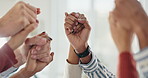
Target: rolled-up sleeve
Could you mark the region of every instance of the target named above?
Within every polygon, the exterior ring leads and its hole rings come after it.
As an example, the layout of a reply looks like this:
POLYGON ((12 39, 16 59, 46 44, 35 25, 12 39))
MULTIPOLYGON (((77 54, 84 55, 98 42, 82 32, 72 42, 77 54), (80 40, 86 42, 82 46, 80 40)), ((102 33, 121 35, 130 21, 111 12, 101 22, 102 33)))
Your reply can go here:
POLYGON ((64 74, 63 78, 81 78, 82 73, 82 69, 80 68, 79 64, 71 64, 66 61, 66 65, 64 74))
POLYGON ((134 57, 139 67, 141 72, 143 73, 146 78, 148 78, 148 47, 146 48, 145 48, 138 53, 134 55, 134 57))
POLYGON ((15 55, 13 51, 9 46, 10 45, 6 44, 0 49, 0 63, 1 61, 0 66, 0 73, 6 70, 11 67, 18 62, 17 61, 15 58, 15 55))
POLYGON ((84 72, 88 77, 89 78, 115 78, 115 75, 114 75, 109 71, 108 70, 99 60, 94 54, 92 54, 92 58, 90 62, 87 64, 81 64, 80 62, 80 66, 84 72))

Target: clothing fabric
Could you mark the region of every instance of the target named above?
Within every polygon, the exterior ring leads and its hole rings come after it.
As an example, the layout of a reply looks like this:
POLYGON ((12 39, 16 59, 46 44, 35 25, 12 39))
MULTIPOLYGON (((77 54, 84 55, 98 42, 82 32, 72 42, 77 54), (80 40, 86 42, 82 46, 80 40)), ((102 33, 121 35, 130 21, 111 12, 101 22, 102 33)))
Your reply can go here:
POLYGON ((6 44, 0 49, 0 73, 6 70, 11 67, 18 62, 17 61, 15 58, 15 55, 13 51, 9 46, 10 45, 6 44))
POLYGON ((139 68, 140 68, 140 70, 143 74, 145 78, 148 78, 148 47, 145 48, 136 54, 135 53, 134 57, 137 63, 139 68))
POLYGON ((64 78, 81 78, 82 69, 83 71, 86 75, 88 78, 115 78, 115 75, 110 72, 97 58, 94 54, 92 54, 92 58, 90 62, 87 64, 83 64, 79 63, 79 65, 77 65, 69 64, 67 61, 66 66, 66 67, 64 75, 64 78))
POLYGON ((93 54, 92 53, 92 58, 90 62, 87 64, 81 64, 80 62, 80 66, 84 72, 88 77, 89 78, 115 78, 115 75, 106 68, 105 65, 102 64, 97 57, 93 54))
POLYGON ((0 74, 0 78, 8 78, 10 74, 15 73, 13 72, 17 71, 18 68, 12 67, 10 68, 5 71, 1 73, 0 74))
POLYGON ((66 64, 66 68, 64 73, 64 77, 62 78, 81 78, 82 73, 82 69, 80 68, 79 64, 69 64, 67 60, 66 64))
POLYGON ((123 52, 120 54, 119 55, 118 69, 117 74, 118 78, 139 78, 139 77, 136 67, 136 63, 134 59, 132 54, 130 53, 132 52, 123 52))

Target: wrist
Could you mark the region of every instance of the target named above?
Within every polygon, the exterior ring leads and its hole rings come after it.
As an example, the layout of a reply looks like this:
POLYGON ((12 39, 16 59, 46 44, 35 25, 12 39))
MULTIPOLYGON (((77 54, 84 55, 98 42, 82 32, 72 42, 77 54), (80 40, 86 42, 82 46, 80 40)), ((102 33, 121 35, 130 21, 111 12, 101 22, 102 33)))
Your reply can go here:
POLYGON ((67 61, 68 63, 73 64, 79 64, 79 59, 75 52, 74 53, 74 49, 71 45, 70 47, 69 54, 67 61))
POLYGON ((24 67, 23 70, 22 68, 20 75, 21 73, 22 78, 25 77, 26 78, 30 78, 32 75, 32 73, 27 71, 24 67))
POLYGON ((21 70, 11 77, 12 78, 30 78, 30 77, 27 73, 23 67, 21 70))
POLYGON ((76 53, 79 53, 77 54, 82 53, 87 49, 88 45, 86 42, 85 44, 84 44, 77 48, 75 48, 76 53))
POLYGON ((87 64, 91 61, 92 57, 92 53, 87 56, 83 58, 80 58, 81 63, 83 64, 87 64))
POLYGON ((119 51, 120 53, 125 52, 131 52, 131 48, 126 46, 119 49, 119 51))
POLYGON ((7 43, 12 50, 14 51, 15 50, 15 46, 11 40, 11 38, 7 43))

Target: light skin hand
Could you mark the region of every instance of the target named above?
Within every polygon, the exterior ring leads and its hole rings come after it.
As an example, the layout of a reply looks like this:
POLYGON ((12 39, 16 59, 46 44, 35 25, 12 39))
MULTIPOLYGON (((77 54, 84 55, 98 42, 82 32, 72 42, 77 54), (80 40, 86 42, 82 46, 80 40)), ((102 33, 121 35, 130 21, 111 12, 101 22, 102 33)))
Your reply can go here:
POLYGON ((40 36, 35 36, 31 38, 28 38, 26 39, 24 44, 21 49, 21 54, 26 57, 28 56, 28 53, 31 48, 32 45, 36 45, 37 50, 40 50, 42 45, 43 47, 47 42, 46 38, 44 38, 40 36))
POLYGON ((125 17, 127 21, 128 21, 132 24, 131 27, 136 34, 137 34, 140 44, 140 48, 142 49, 148 46, 148 37, 147 39, 148 33, 147 29, 148 25, 148 20, 147 15, 140 3, 141 2, 139 2, 136 0, 115 0, 116 6, 114 10, 114 12, 119 14, 120 16, 125 17))
POLYGON ((31 32, 39 25, 37 23, 33 23, 33 24, 28 25, 25 29, 13 36, 11 38, 7 43, 10 47, 12 50, 16 50, 17 48, 21 46, 26 39, 26 38, 30 32, 31 32))
POLYGON ((114 17, 117 16, 112 13, 110 13, 109 20, 110 26, 112 37, 120 53, 125 52, 131 52, 131 48, 132 42, 133 32, 130 30, 122 27, 122 26, 127 25, 128 25, 128 22, 124 22, 123 24, 123 18, 120 17, 116 18, 114 17), (118 21, 121 19, 122 19, 122 22, 118 21))
MULTIPOLYGON (((29 53, 27 63, 25 67, 25 68, 22 69, 18 72, 9 78, 29 78, 38 72, 42 70, 51 62, 52 62, 54 54, 53 51, 51 54, 50 51, 48 57, 43 58, 42 60, 43 60, 47 61, 45 62, 38 61, 34 62, 36 67, 35 68, 35 69, 30 71, 30 67, 32 67, 32 61, 31 63, 32 58, 31 57, 30 52, 29 53)), ((29 50, 31 51, 33 50, 29 50)))
POLYGON ((37 60, 38 58, 39 61, 46 62, 46 60, 43 60, 41 59, 47 56, 48 56, 48 51, 50 48, 49 44, 51 43, 49 42, 47 42, 46 38, 44 38, 40 36, 36 35, 38 36, 35 36, 31 38, 27 38, 25 42, 25 46, 24 44, 20 49, 15 50, 15 53, 14 51, 17 61, 18 59, 18 63, 15 65, 13 66, 18 67, 19 67, 25 63, 26 62, 29 50, 31 50, 31 46, 34 45, 36 45, 35 48, 34 52, 31 53, 31 58, 35 60, 37 60))
POLYGON ((65 27, 65 31, 68 38, 71 44, 74 48, 76 50, 80 53, 86 50, 86 49, 88 45, 87 43, 89 36, 91 28, 86 20, 84 23, 83 23, 85 27, 83 30, 75 34, 70 34, 72 30, 71 27, 72 29, 73 24, 69 24, 68 20, 69 21, 73 21, 74 22, 76 18, 73 16, 69 14, 70 15, 67 15, 65 19, 68 21, 65 21, 65 25, 64 23, 65 27))
POLYGON ((21 1, 17 3, 16 3, 13 8, 10 9, 7 14, 3 16, 0 20, 0 37, 5 37, 12 36, 19 32, 29 25, 33 23, 38 23, 37 18, 37 14, 41 13, 40 12, 39 10, 41 9, 38 9, 32 6, 21 1))

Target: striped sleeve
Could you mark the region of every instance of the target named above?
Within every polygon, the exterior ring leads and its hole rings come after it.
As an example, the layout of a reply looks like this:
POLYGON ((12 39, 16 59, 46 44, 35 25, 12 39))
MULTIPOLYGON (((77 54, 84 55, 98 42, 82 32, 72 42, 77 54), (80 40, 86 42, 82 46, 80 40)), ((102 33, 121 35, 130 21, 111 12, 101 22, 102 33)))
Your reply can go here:
POLYGON ((148 47, 146 48, 145 48, 138 53, 134 55, 135 60, 136 60, 141 72, 143 73, 146 78, 148 78, 148 47))
POLYGON ((12 67, 10 68, 5 71, 1 73, 0 74, 0 78, 2 77, 3 78, 8 78, 10 74, 15 73, 13 72, 17 71, 18 68, 12 67))
POLYGON ((87 64, 80 64, 80 66, 84 72, 88 77, 89 78, 115 78, 115 75, 108 70, 99 60, 100 59, 96 59, 98 58, 93 54, 92 53, 92 58, 90 62, 87 64))

